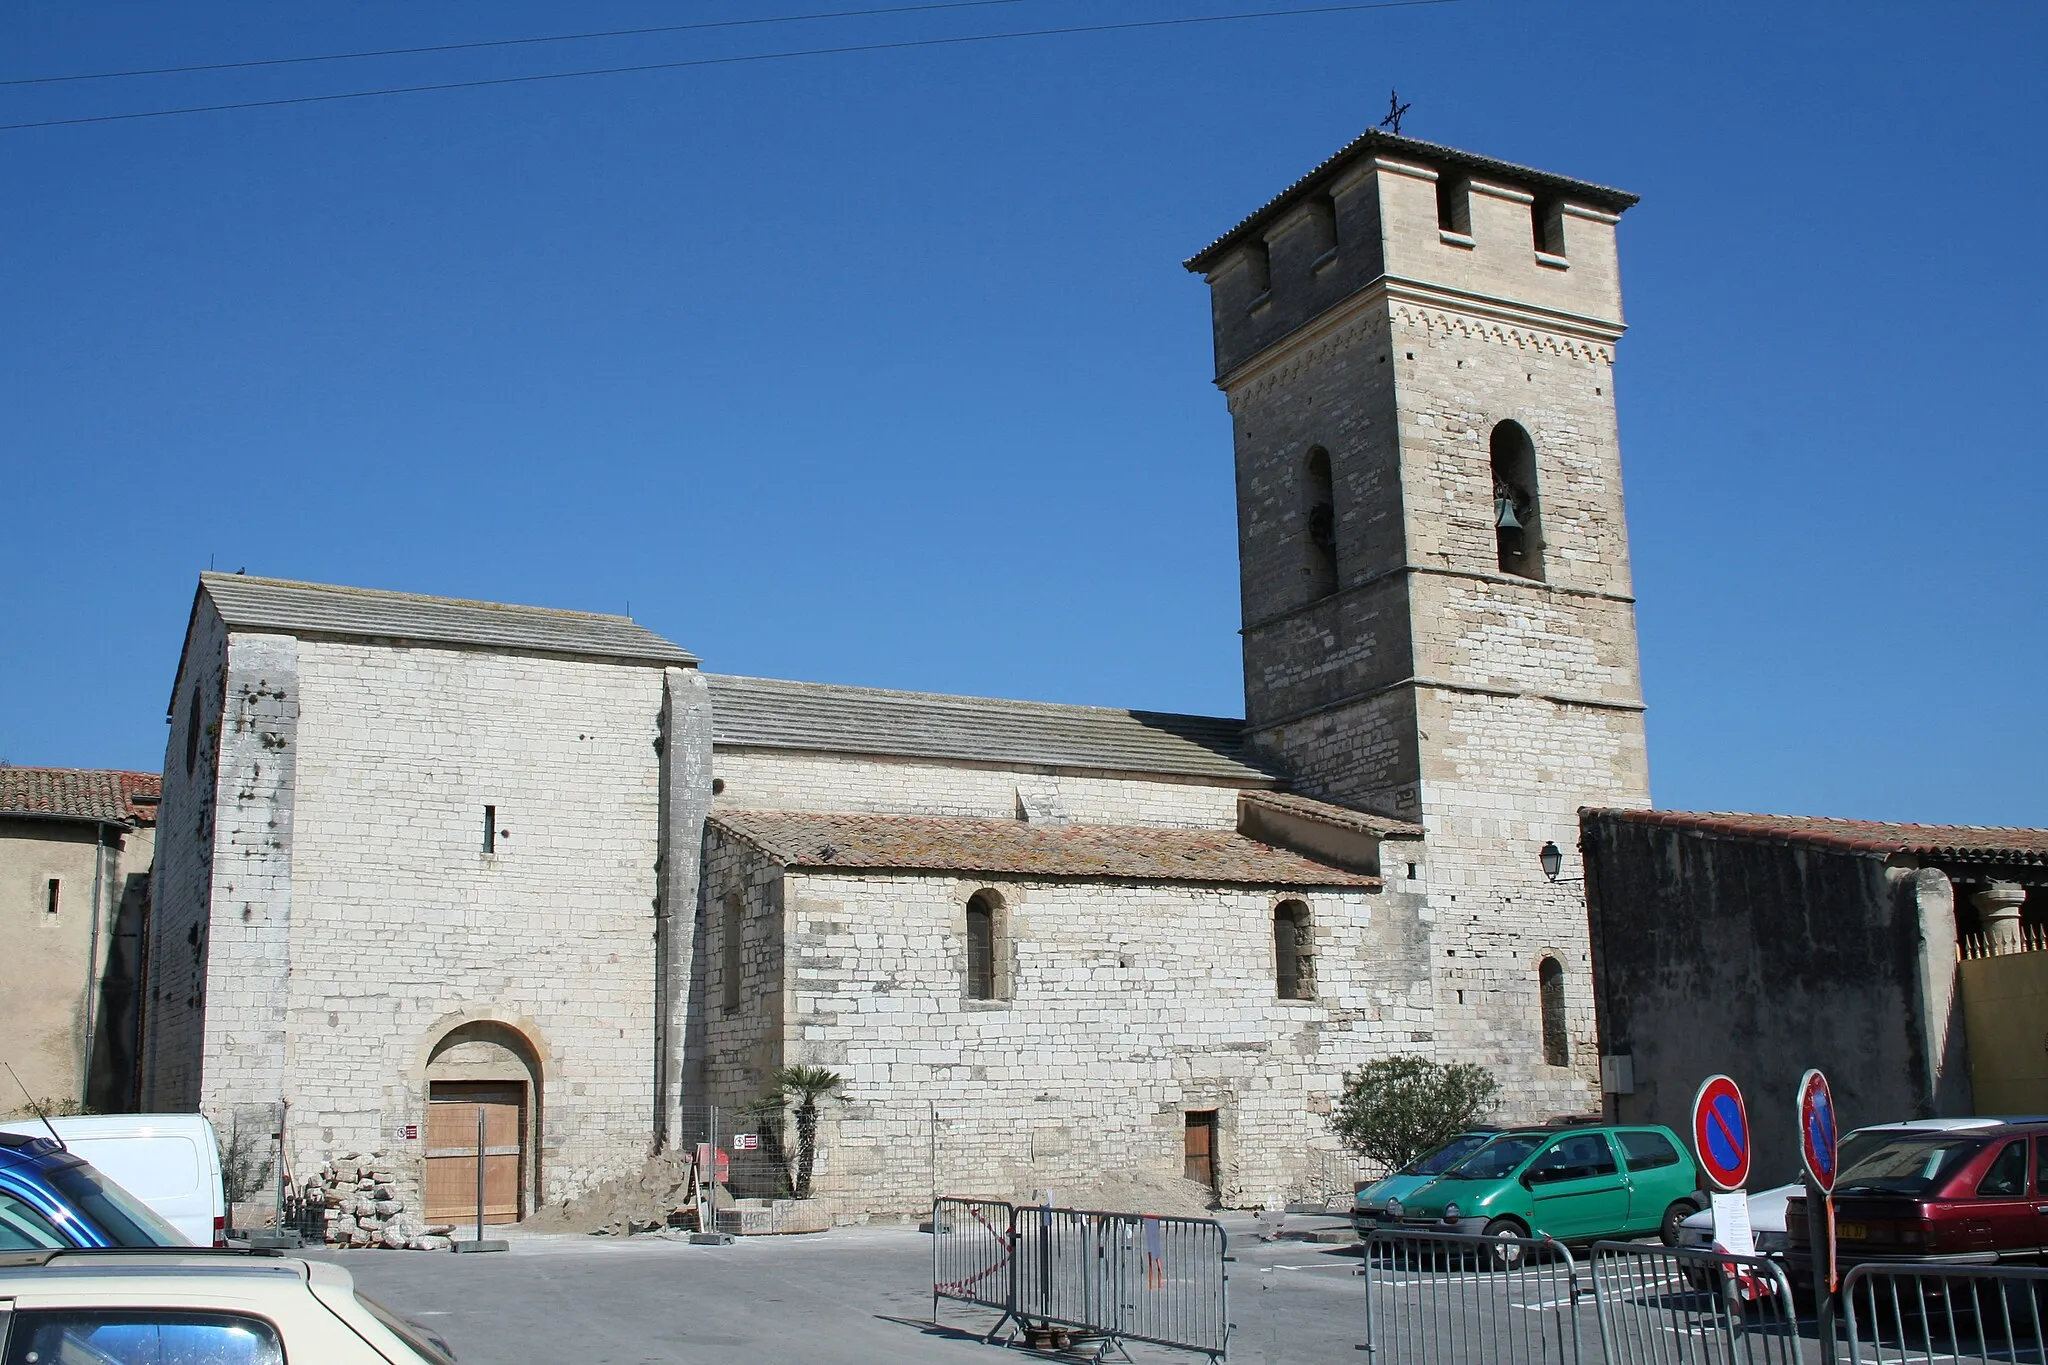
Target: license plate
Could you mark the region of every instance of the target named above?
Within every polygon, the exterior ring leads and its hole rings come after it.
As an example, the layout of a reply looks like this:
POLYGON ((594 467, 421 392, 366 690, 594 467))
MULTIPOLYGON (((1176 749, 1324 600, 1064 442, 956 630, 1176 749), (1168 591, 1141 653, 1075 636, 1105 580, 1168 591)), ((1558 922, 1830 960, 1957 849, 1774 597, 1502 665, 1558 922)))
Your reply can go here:
POLYGON ((1859 1223, 1845 1223, 1837 1224, 1837 1239, 1858 1241, 1867 1240, 1868 1232, 1866 1225, 1859 1223))

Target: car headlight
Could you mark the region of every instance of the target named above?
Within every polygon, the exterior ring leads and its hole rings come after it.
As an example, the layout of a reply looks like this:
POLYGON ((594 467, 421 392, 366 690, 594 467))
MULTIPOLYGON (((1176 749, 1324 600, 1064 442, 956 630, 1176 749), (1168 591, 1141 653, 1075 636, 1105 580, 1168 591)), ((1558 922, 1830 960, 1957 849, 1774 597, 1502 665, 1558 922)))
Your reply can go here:
POLYGON ((1442 1216, 1445 1222, 1456 1222, 1460 1219, 1461 1213, 1459 1206, 1456 1202, 1450 1202, 1445 1205, 1442 1216))
POLYGON ((1389 1199, 1385 1207, 1386 1215, 1392 1219, 1398 1219, 1402 1217, 1404 1211, 1403 1206, 1398 1198, 1389 1199))

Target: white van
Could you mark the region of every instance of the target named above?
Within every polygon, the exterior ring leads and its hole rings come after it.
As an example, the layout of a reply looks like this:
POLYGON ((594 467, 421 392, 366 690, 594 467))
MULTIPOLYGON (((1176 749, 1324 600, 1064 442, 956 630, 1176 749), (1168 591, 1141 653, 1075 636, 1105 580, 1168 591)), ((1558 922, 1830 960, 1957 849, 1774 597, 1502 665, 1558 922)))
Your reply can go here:
POLYGON ((214 1131, 205 1116, 194 1113, 69 1116, 51 1116, 48 1127, 34 1117, 0 1120, 0 1131, 47 1137, 52 1128, 68 1148, 171 1223, 195 1246, 225 1245, 225 1205, 219 1149, 214 1131))

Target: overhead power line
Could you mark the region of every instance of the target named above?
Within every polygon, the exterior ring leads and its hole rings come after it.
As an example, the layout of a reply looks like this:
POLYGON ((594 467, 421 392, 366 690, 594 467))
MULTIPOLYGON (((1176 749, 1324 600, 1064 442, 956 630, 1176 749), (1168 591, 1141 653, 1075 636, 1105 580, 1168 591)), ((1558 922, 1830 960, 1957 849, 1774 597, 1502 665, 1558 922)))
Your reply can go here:
POLYGON ((142 69, 0 79, 0 86, 21 86, 209 72, 499 48, 757 26, 791 24, 855 17, 879 16, 1018 4, 1027 0, 948 0, 944 2, 661 26, 431 45, 142 69))
POLYGON ((702 58, 334 93, 188 106, 133 112, 0 124, 0 132, 346 101, 421 93, 537 83, 613 75, 766 62, 799 58, 937 47, 1119 31, 1128 31, 1454 4, 1462 0, 1375 0, 1369 2, 1170 18, 847 45, 734 56, 702 58))

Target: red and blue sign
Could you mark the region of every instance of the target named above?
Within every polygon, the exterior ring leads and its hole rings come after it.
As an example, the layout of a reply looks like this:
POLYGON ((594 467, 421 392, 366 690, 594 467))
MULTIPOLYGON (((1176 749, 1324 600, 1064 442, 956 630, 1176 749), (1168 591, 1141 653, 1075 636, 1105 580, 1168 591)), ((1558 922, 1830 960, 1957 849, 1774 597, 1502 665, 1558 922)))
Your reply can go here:
POLYGON ((1694 1149, 1705 1184, 1711 1189, 1733 1194, 1746 1185, 1750 1169, 1751 1137, 1742 1096, 1736 1082, 1724 1075, 1713 1075, 1701 1085, 1694 1102, 1691 1129, 1694 1149))
POLYGON ((1814 1069, 1804 1073, 1799 1087, 1797 1108, 1802 1157, 1807 1173, 1817 1188, 1824 1193, 1832 1192, 1838 1173, 1838 1124, 1829 1084, 1821 1071, 1814 1069))

